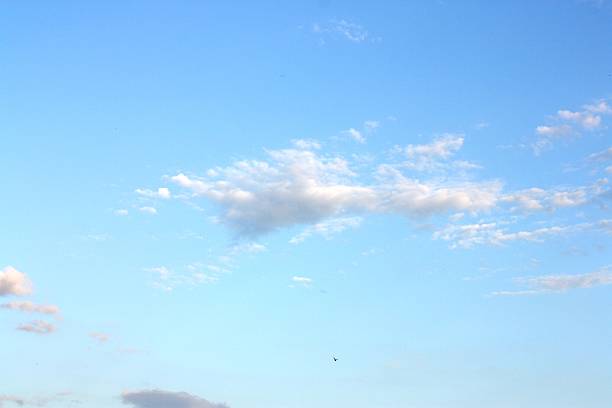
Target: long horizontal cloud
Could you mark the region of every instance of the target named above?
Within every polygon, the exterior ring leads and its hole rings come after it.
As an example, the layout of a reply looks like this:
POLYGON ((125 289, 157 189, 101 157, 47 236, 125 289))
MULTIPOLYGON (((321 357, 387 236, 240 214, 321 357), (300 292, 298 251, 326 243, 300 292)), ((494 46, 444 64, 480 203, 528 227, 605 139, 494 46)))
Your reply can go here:
POLYGON ((59 314, 60 310, 58 306, 54 305, 39 305, 29 301, 14 301, 0 305, 0 309, 1 308, 26 312, 32 312, 37 313, 48 314, 52 315, 59 314))
POLYGON ((558 275, 548 275, 515 279, 516 283, 529 287, 527 290, 493 292, 492 295, 497 296, 514 296, 531 295, 547 293, 561 293, 575 289, 583 289, 592 288, 598 286, 612 285, 612 266, 605 266, 596 271, 590 273, 569 275, 570 274, 558 275))
POLYGON ((527 230, 511 231, 507 230, 507 223, 498 223, 494 222, 458 225, 449 225, 433 234, 434 239, 439 239, 451 242, 451 248, 469 248, 480 245, 490 245, 499 246, 514 241, 525 241, 540 242, 547 238, 582 232, 593 231, 608 234, 612 233, 612 220, 605 219, 595 222, 574 224, 568 225, 556 225, 527 230))
POLYGON ((53 333, 57 328, 51 323, 46 322, 41 320, 36 320, 29 323, 23 324, 17 327, 17 330, 43 335, 53 333))
POLYGON ((125 392, 121 395, 122 401, 125 404, 131 405, 136 408, 228 408, 227 404, 217 403, 213 403, 197 396, 184 392, 173 392, 158 390, 139 390, 141 391, 125 392))
MULTIPOLYGON (((195 196, 204 197, 217 204, 223 209, 222 221, 242 235, 253 236, 296 224, 312 224, 349 213, 388 213, 414 217, 420 217, 454 211, 466 211, 473 212, 487 210, 495 206, 502 185, 497 182, 445 182, 439 181, 425 182, 405 176, 400 170, 401 165, 380 165, 372 176, 377 182, 366 184, 359 183, 347 160, 337 156, 328 157, 306 149, 267 150, 269 161, 239 161, 228 167, 210 169, 205 177, 188 176, 182 173, 169 177, 171 181, 188 190, 195 196)), ((462 141, 445 140, 432 147, 412 146, 409 150, 412 156, 425 154, 429 156, 448 157, 462 145, 462 141)))

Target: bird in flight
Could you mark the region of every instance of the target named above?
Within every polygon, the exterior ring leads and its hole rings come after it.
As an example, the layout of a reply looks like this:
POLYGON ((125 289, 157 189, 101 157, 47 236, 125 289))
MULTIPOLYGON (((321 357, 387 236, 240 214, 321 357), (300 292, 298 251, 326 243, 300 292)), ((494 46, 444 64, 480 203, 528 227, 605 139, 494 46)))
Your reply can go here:
POLYGON ((333 360, 334 362, 338 361, 338 357, 337 359, 334 355, 333 360))

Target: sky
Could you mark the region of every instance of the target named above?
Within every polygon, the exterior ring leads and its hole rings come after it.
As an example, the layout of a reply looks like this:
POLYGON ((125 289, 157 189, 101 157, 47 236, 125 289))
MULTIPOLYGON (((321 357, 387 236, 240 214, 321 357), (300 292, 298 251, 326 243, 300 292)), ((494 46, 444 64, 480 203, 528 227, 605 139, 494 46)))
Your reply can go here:
POLYGON ((0 7, 0 366, 0 407, 173 408, 547 408, 604 408, 612 399, 612 295, 612 3, 608 1, 352 1, 322 0, 287 2, 129 1, 57 1, 4 2, 0 7))

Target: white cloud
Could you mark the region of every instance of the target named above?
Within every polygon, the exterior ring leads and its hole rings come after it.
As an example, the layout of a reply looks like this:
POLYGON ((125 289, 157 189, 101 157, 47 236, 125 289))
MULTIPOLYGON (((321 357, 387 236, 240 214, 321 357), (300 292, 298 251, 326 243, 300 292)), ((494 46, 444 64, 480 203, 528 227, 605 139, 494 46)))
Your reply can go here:
POLYGON ((353 128, 350 128, 347 130, 343 132, 348 135, 351 139, 358 143, 362 144, 366 142, 366 139, 361 132, 353 128))
POLYGON ((305 287, 309 287, 311 286, 313 282, 311 278, 300 276, 293 276, 292 279, 293 282, 300 285, 305 287))
POLYGON ((372 120, 368 120, 364 122, 364 128, 369 131, 373 131, 380 127, 380 122, 378 121, 372 120))
POLYGON ((49 334, 55 331, 56 327, 52 324, 41 320, 36 320, 29 323, 23 324, 17 327, 17 330, 34 333, 39 334, 49 334))
POLYGON ((460 170, 464 171, 473 169, 482 168, 480 166, 465 160, 450 161, 451 157, 455 155, 462 147, 464 142, 464 136, 460 134, 455 134, 447 133, 438 137, 428 144, 409 145, 404 148, 396 146, 395 151, 404 154, 408 160, 402 163, 402 167, 412 170, 419 171, 455 171, 460 170))
POLYGON ((567 125, 551 126, 541 125, 536 127, 536 133, 543 136, 552 137, 563 136, 571 134, 573 130, 571 126, 567 125))
POLYGON ((531 145, 535 154, 539 154, 544 150, 551 147, 553 143, 556 139, 572 136, 579 136, 581 131, 594 131, 602 128, 602 115, 608 115, 612 114, 612 109, 605 100, 601 100, 594 104, 583 106, 583 110, 579 111, 573 111, 565 109, 558 110, 556 116, 551 120, 555 123, 537 126, 535 130, 539 138, 531 145))
POLYGON ((464 137, 462 135, 450 134, 446 134, 437 138, 431 143, 427 144, 415 145, 410 144, 405 149, 406 155, 410 158, 417 158, 422 157, 447 159, 460 149, 463 145, 464 141, 464 137))
MULTIPOLYGON (((154 275, 150 285, 155 288, 166 292, 170 292, 179 287, 186 286, 191 287, 203 284, 211 284, 217 282, 219 279, 217 275, 224 274, 232 271, 224 266, 195 262, 185 266, 186 271, 182 271, 177 272, 164 266, 149 268, 145 268, 144 270, 154 275)), ((245 247, 244 251, 250 250, 255 253, 259 247, 245 247)))
POLYGON ((46 314, 55 315, 60 313, 60 308, 55 305, 37 305, 32 302, 28 301, 14 301, 0 305, 0 309, 1 308, 26 312, 30 312, 46 314))
POLYGON ((601 100, 594 104, 584 106, 585 110, 592 113, 607 114, 612 114, 612 108, 605 100, 601 100))
POLYGON ((514 192, 500 197, 500 202, 512 204, 517 204, 510 209, 514 211, 518 210, 530 212, 537 211, 551 211, 564 208, 574 207, 587 204, 609 192, 609 182, 605 177, 588 186, 564 187, 551 188, 547 190, 539 188, 531 188, 514 192))
POLYGON ((114 211, 114 214, 118 216, 127 216, 129 213, 130 212, 126 209, 118 209, 114 211))
POLYGON ((342 217, 340 218, 336 218, 317 223, 308 227, 302 232, 290 239, 289 243, 294 244, 302 243, 307 238, 314 234, 322 236, 329 240, 332 236, 342 232, 347 229, 359 227, 362 221, 362 217, 342 217))
POLYGON ((479 245, 501 245, 513 241, 526 241, 541 242, 545 237, 552 236, 558 236, 575 230, 575 226, 556 226, 540 228, 532 230, 525 230, 513 232, 509 232, 498 223, 493 222, 489 223, 481 223, 461 225, 450 225, 441 230, 434 233, 434 239, 439 239, 451 242, 451 248, 470 248, 479 245))
MULTIPOLYGON (((318 150, 321 148, 321 144, 317 140, 309 139, 294 139, 293 141, 292 139, 292 144, 297 148, 303 150, 318 150)), ((210 176, 216 176, 216 174, 214 174, 210 176)))
POLYGON ((149 198, 153 198, 170 199, 171 197, 171 193, 169 189, 164 187, 162 187, 155 191, 147 189, 136 189, 135 192, 139 195, 149 198))
POLYGON ((14 295, 19 296, 28 295, 32 293, 32 284, 27 275, 10 266, 5 266, 0 272, 0 296, 14 295))
MULTIPOLYGON (((406 177, 393 165, 380 165, 374 175, 376 184, 364 185, 357 182, 357 174, 352 171, 347 160, 338 156, 324 156, 316 152, 304 150, 268 150, 269 161, 247 160, 239 161, 226 168, 217 168, 217 177, 197 177, 180 174, 170 177, 171 181, 192 192, 194 197, 203 197, 219 205, 223 212, 219 220, 229 226, 241 235, 254 236, 284 227, 302 224, 315 224, 330 218, 337 218, 352 213, 392 213, 415 217, 420 217, 452 211, 465 211, 474 212, 488 210, 495 206, 501 186, 500 182, 424 182, 406 177)), ((449 139, 433 147, 412 147, 411 151, 430 156, 448 156, 463 140, 449 139)))
POLYGON ((156 215, 157 213, 157 212, 156 208, 149 206, 142 206, 144 207, 140 207, 139 210, 140 211, 144 213, 152 215, 156 215))
POLYGON ((136 408, 228 408, 227 404, 219 403, 213 403, 202 398, 185 392, 174 392, 158 390, 143 390, 139 391, 126 391, 121 396, 123 404, 131 405, 136 408))
POLYGON ((171 275, 171 271, 166 267, 165 266, 161 266, 159 267, 147 268, 146 271, 151 272, 157 274, 160 279, 166 279, 171 275))

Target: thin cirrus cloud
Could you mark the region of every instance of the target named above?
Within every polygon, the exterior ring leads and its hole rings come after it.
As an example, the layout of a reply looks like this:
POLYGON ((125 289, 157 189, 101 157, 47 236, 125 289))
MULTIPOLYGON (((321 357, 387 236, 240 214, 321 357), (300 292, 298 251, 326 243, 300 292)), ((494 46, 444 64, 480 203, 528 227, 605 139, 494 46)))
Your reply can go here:
POLYGON ((371 134, 377 130, 380 126, 380 122, 373 120, 366 120, 363 124, 362 131, 352 127, 346 130, 342 131, 342 133, 352 140, 360 144, 365 144, 367 141, 365 134, 371 134))
POLYGON ((19 296, 24 296, 32 293, 32 283, 25 273, 23 273, 11 266, 7 266, 0 270, 0 296, 6 296, 10 295, 19 296))
POLYGON ((612 234, 612 220, 607 219, 603 219, 596 222, 589 222, 566 225, 555 225, 527 230, 510 231, 506 228, 509 222, 497 222, 481 223, 458 225, 449 225, 433 233, 433 238, 445 241, 449 241, 451 249, 458 248, 470 248, 482 245, 500 246, 515 241, 543 242, 545 239, 592 231, 607 234, 612 234))
POLYGON ((312 26, 312 32, 319 36, 320 36, 322 43, 325 43, 325 38, 338 38, 346 40, 356 44, 370 42, 379 42, 381 37, 374 37, 361 25, 351 21, 343 19, 333 19, 325 23, 314 23, 312 26))
POLYGON ((322 236, 326 239, 331 239, 332 236, 340 233, 348 229, 359 227, 362 221, 362 217, 341 217, 323 221, 308 227, 302 232, 289 240, 289 243, 294 244, 298 244, 304 242, 309 237, 313 235, 318 235, 322 236))
POLYGON ((555 141, 572 136, 578 136, 584 131, 594 131, 603 128, 603 116, 612 115, 612 107, 608 104, 606 100, 601 100, 593 104, 584 105, 582 110, 578 111, 573 111, 565 109, 558 110, 555 116, 551 118, 550 124, 538 125, 535 130, 538 139, 532 145, 532 149, 536 155, 547 149, 551 148, 555 141))
POLYGON ((23 324, 17 327, 17 330, 27 332, 43 335, 53 333, 57 328, 51 323, 40 320, 36 320, 31 322, 23 324))
POLYGON ((13 301, 0 305, 0 308, 25 312, 46 314, 51 315, 56 315, 60 313, 60 308, 55 305, 39 305, 29 301, 13 301))
POLYGON ((598 162, 612 161, 612 147, 610 147, 602 151, 591 154, 588 158, 589 161, 598 162))
MULTIPOLYGON (((285 227, 302 224, 315 224, 326 219, 341 217, 351 213, 376 213, 397 214, 409 217, 426 217, 432 215, 461 211, 476 212, 489 210, 495 206, 501 189, 501 183, 495 180, 482 182, 464 181, 424 181, 406 176, 402 171, 409 157, 405 157, 404 162, 378 165, 371 174, 374 183, 360 183, 358 175, 352 171, 349 161, 340 156, 328 156, 311 150, 299 149, 283 149, 279 150, 267 150, 268 160, 242 160, 224 168, 219 167, 201 177, 179 173, 168 180, 191 192, 193 198, 204 198, 218 205, 223 213, 218 219, 240 235, 253 237, 285 227)), ((425 155, 441 160, 449 156, 454 147, 430 147, 413 146, 408 150, 413 158, 425 155)), ((460 142, 446 141, 456 145, 460 142)))
POLYGON ((198 396, 183 392, 174 392, 159 390, 141 390, 139 391, 127 391, 121 394, 121 399, 123 404, 130 405, 135 408, 230 408, 225 403, 214 403, 198 396))
POLYGON ((343 132, 356 142, 362 144, 366 142, 366 139, 360 131, 354 128, 349 128, 349 129, 343 132))
POLYGON ((301 276, 293 276, 292 279, 292 281, 296 284, 306 287, 310 287, 312 285, 313 281, 312 279, 307 277, 301 276))
POLYGON ((605 266, 591 273, 577 274, 546 275, 533 277, 521 278, 516 278, 514 281, 518 284, 528 287, 529 289, 510 291, 499 291, 491 293, 494 296, 518 296, 557 293, 564 293, 571 290, 578 289, 586 289, 601 286, 612 285, 612 266, 605 266))

